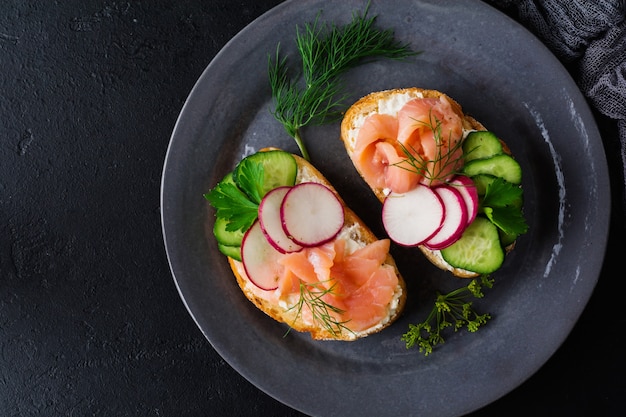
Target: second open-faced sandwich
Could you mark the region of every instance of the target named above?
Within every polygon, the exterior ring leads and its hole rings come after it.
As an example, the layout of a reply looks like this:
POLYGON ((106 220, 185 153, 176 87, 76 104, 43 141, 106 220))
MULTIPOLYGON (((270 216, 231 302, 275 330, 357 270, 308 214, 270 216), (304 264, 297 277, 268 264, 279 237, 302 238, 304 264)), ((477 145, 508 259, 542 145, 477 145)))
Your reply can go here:
POLYGON ((521 168, 504 141, 485 129, 480 122, 465 114, 457 102, 442 92, 418 88, 408 88, 374 92, 358 100, 345 113, 341 127, 341 138, 356 169, 383 204, 382 215, 385 229, 392 241, 405 246, 418 246, 431 262, 441 268, 452 272, 455 276, 468 278, 492 273, 501 267, 507 252, 513 249, 517 237, 528 229, 522 214, 521 168))
POLYGON ((294 330, 310 333, 313 339, 352 341, 380 331, 391 324, 402 312, 406 298, 405 283, 389 251, 390 240, 377 238, 371 231, 344 202, 335 189, 313 165, 299 156, 277 149, 267 149, 244 158, 205 196, 216 210, 214 232, 219 250, 227 256, 233 273, 244 295, 261 310, 274 319, 287 324, 294 330))

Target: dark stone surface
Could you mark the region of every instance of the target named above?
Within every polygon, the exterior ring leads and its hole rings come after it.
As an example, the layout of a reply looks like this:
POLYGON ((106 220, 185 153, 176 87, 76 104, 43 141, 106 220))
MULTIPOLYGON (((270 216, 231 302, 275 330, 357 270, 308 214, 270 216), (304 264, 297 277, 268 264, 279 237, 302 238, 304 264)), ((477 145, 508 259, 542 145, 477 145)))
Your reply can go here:
MULTIPOLYGON (((229 39, 261 13, 277 4, 279 0, 199 2, 154 0, 147 2, 85 1, 46 2, 9 0, 2 2, 0 20, 0 416, 200 416, 301 416, 255 388, 225 363, 206 341, 181 302, 168 268, 160 226, 159 199, 161 172, 170 134, 187 95, 210 60, 229 39)), ((528 381, 508 395, 471 415, 618 415, 626 389, 622 376, 626 370, 619 337, 625 323, 619 290, 623 287, 624 215, 620 208, 623 195, 619 150, 614 123, 598 115, 614 180, 614 208, 609 248, 602 277, 579 323, 555 356, 528 381)))

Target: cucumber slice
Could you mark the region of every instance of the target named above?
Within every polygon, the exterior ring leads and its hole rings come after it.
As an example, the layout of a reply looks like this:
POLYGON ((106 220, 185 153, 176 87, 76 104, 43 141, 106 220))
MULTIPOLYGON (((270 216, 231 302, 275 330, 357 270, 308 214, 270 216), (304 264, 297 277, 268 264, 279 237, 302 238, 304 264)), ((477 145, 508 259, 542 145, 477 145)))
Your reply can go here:
POLYGON ((233 178, 237 186, 247 194, 251 200, 258 204, 266 193, 275 188, 282 186, 294 186, 297 174, 297 163, 293 155, 287 152, 280 150, 271 150, 256 153, 249 156, 240 161, 233 172, 233 178))
POLYGON ((241 247, 239 246, 233 246, 225 245, 218 243, 218 248, 221 253, 236 260, 241 262, 242 261, 241 254, 241 247))
POLYGON ((504 260, 505 254, 500 241, 499 236, 498 228, 486 218, 482 217, 477 217, 464 232, 461 238, 449 247, 441 250, 441 254, 444 260, 452 266, 481 274, 488 274, 493 272, 500 268, 504 260))
POLYGON ((472 177, 471 178, 474 183, 477 192, 479 196, 484 196, 488 187, 496 178, 494 176, 486 174, 479 174, 472 177))
POLYGON ((483 159, 498 155, 503 153, 503 148, 501 143, 497 136, 493 132, 485 131, 473 131, 468 134, 462 145, 465 161, 467 162, 478 159, 483 159))
POLYGON ((218 242, 223 245, 230 246, 240 246, 242 242, 243 238, 245 232, 242 230, 230 231, 226 229, 229 222, 227 219, 217 216, 215 222, 213 232, 218 242))
POLYGON ((500 154, 484 159, 479 159, 471 161, 465 164, 463 168, 463 173, 469 177, 473 177, 480 174, 486 174, 502 178, 511 183, 517 185, 521 184, 522 176, 522 169, 518 162, 512 157, 506 154, 500 154))

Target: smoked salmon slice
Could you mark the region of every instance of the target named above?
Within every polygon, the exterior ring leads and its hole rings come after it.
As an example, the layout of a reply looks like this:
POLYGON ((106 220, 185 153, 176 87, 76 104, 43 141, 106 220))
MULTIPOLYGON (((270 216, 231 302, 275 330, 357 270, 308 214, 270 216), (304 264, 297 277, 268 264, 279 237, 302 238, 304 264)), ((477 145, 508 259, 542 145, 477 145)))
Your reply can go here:
POLYGON ((381 188, 389 188, 395 192, 402 193, 410 190, 419 182, 420 176, 410 165, 406 163, 407 157, 397 143, 398 129, 398 118, 385 114, 373 114, 366 119, 359 132, 355 145, 355 158, 358 162, 358 166, 362 175, 368 184, 373 184, 381 188))
POLYGON ((384 179, 386 187, 392 191, 398 193, 404 193, 410 191, 419 183, 421 176, 415 168, 409 164, 407 156, 402 150, 398 150, 391 142, 378 142, 376 146, 377 158, 374 158, 373 162, 377 163, 377 159, 382 161, 384 179))
POLYGON ((385 176, 385 172, 388 165, 388 161, 383 154, 380 154, 377 144, 381 142, 388 142, 392 143, 396 139, 398 132, 398 120, 394 116, 383 114, 373 114, 366 119, 358 134, 355 145, 354 157, 357 162, 359 170, 368 184, 374 184, 384 189, 386 185, 385 176))
POLYGON ((354 163, 366 182, 373 188, 390 190, 397 193, 409 192, 420 182, 433 185, 443 182, 453 175, 462 163, 461 159, 462 153, 459 144, 463 136, 462 118, 454 109, 445 96, 435 98, 414 98, 405 103, 395 115, 375 113, 366 118, 357 136, 353 158, 354 163))
MULTIPOLYGON (((282 267, 282 273, 277 283, 282 298, 288 298, 290 294, 301 293, 301 285, 306 286, 308 297, 318 297, 334 309, 327 312, 340 322, 353 331, 363 331, 388 315, 387 308, 393 297, 399 283, 394 268, 385 264, 390 248, 390 239, 378 240, 348 253, 344 239, 336 240, 317 247, 305 248, 298 252, 283 254, 278 262, 282 267)), ((305 302, 301 314, 305 317, 311 318, 315 313, 305 302)))
POLYGON ((387 306, 395 290, 397 283, 397 278, 395 273, 391 267, 387 265, 380 267, 377 271, 372 274, 365 283, 344 300, 348 312, 347 316, 352 330, 357 331, 371 327, 387 314, 386 311, 387 306))

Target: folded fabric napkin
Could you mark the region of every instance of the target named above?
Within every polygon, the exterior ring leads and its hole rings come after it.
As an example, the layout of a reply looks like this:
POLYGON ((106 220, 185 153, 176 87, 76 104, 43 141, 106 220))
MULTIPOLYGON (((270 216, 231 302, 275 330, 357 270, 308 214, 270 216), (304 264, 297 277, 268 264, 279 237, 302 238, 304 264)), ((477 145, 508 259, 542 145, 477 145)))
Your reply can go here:
MULTIPOLYGON (((592 106, 602 114, 616 120, 620 142, 622 169, 622 185, 626 183, 626 0, 485 0, 518 21, 544 42, 566 67, 592 106)), ((626 185, 622 190, 622 206, 626 214, 626 185)))

